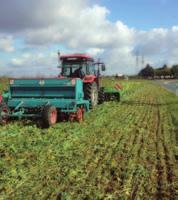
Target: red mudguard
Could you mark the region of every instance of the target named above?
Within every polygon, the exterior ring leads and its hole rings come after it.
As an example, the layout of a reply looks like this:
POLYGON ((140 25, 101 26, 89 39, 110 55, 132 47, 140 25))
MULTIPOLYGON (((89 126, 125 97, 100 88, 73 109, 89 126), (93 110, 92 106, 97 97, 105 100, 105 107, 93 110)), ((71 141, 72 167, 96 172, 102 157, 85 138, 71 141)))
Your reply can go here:
POLYGON ((83 80, 84 83, 92 83, 96 81, 96 76, 92 75, 86 75, 83 80))

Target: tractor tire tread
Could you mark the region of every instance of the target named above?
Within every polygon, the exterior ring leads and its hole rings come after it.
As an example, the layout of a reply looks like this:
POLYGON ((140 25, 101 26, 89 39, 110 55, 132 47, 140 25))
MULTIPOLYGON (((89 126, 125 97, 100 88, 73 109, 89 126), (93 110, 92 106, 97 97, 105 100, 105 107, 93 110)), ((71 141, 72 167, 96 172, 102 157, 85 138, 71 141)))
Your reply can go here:
MULTIPOLYGON (((92 104, 91 100, 92 98, 92 92, 93 88, 98 87, 93 85, 96 83, 86 83, 84 86, 84 98, 85 100, 89 100, 90 102, 90 109, 93 109, 94 107, 92 104)), ((97 98, 97 102, 98 104, 98 100, 97 98)))

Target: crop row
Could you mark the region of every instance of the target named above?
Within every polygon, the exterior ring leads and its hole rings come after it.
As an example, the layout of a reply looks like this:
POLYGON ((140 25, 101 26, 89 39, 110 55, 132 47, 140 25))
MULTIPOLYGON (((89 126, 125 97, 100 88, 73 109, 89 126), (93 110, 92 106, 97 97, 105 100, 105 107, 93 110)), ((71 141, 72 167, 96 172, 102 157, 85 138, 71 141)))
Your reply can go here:
MULTIPOLYGON (((85 121, 80 124, 76 123, 59 123, 47 130, 38 129, 32 122, 12 122, 5 127, 1 127, 0 138, 0 171, 0 196, 4 199, 39 199, 146 199, 175 199, 174 180, 174 160, 173 156, 174 128, 172 117, 172 112, 169 112, 170 106, 173 99, 171 95, 154 84, 144 81, 126 81, 122 83, 125 90, 122 103, 111 102, 102 104, 86 115, 85 121)), ((114 81, 108 79, 103 83, 109 87, 113 87, 114 81)))

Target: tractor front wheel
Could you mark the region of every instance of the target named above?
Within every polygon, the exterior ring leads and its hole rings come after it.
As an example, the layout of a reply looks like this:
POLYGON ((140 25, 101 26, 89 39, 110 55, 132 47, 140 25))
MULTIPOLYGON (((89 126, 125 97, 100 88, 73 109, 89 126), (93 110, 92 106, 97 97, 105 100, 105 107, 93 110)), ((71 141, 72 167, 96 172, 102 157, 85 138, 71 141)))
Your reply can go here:
POLYGON ((9 117, 8 118, 9 109, 7 105, 5 104, 1 104, 0 107, 0 124, 3 125, 7 124, 9 117))
POLYGON ((43 108, 42 115, 42 122, 43 122, 42 124, 43 128, 48 128, 53 125, 57 122, 57 109, 53 106, 46 106, 43 108))

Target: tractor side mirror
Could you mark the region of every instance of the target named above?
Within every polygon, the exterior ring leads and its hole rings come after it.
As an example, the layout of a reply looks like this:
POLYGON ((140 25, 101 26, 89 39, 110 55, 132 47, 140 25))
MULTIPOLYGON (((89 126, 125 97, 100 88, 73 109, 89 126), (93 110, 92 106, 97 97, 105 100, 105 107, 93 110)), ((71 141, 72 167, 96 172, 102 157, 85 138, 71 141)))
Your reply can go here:
POLYGON ((106 68, 105 64, 102 64, 101 66, 101 70, 104 71, 106 70, 106 68))

